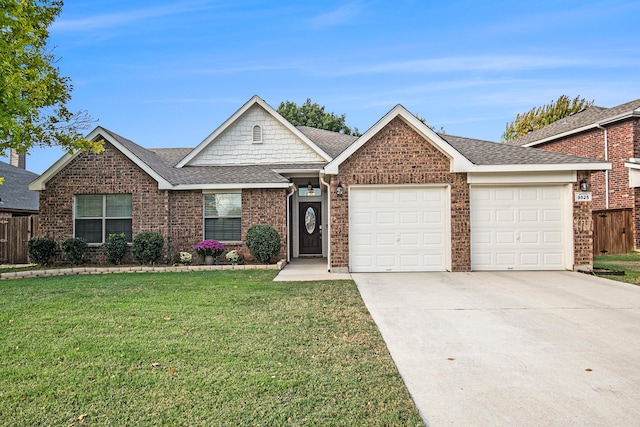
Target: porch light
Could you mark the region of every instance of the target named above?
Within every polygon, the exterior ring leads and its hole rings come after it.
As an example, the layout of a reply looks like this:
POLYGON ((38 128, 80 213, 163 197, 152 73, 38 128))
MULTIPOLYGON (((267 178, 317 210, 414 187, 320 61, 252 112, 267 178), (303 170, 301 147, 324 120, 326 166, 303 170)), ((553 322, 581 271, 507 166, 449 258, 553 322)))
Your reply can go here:
POLYGON ((312 184, 309 180, 307 187, 307 195, 310 196, 314 196, 315 194, 315 192, 312 184))
POLYGON ((341 183, 342 182, 339 182, 336 188, 336 193, 338 196, 342 196, 343 194, 343 187, 341 183))
POLYGON ((588 191, 588 186, 587 181, 584 177, 580 182, 580 190, 584 192, 588 191))

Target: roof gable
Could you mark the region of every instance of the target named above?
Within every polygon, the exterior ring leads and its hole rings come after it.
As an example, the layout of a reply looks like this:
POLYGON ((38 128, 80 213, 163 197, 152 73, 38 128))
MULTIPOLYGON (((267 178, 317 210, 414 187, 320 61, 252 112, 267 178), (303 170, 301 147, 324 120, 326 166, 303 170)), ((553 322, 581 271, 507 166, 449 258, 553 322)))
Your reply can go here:
POLYGON ((399 118, 405 122, 443 154, 450 159, 451 172, 464 171, 472 167, 472 163, 424 123, 418 119, 401 105, 399 104, 380 120, 325 167, 325 173, 330 174, 337 174, 339 170, 340 165, 369 141, 394 119, 399 118))
POLYGON ((186 166, 199 166, 289 163, 325 163, 331 160, 330 156, 308 137, 286 120, 263 100, 255 95, 242 107, 176 165, 177 169, 186 166), (262 133, 262 140, 258 144, 252 141, 253 126, 260 125, 262 133))
POLYGON ((331 175, 338 174, 339 166, 395 118, 398 117, 404 121, 442 153, 450 159, 450 172, 515 172, 538 171, 579 170, 603 170, 611 168, 611 164, 600 160, 546 151, 534 148, 519 147, 491 142, 436 133, 402 106, 398 105, 386 115, 360 138, 346 149, 324 168, 325 173, 331 175))
MULTIPOLYGON (((169 181, 171 169, 157 154, 138 145, 129 140, 106 129, 98 126, 86 138, 90 140, 96 140, 103 139, 108 142, 128 158, 150 176, 157 181, 160 189, 168 189, 173 187, 169 181)), ((59 172, 77 156, 82 152, 79 151, 73 154, 67 153, 49 168, 38 178, 29 185, 29 190, 45 190, 47 182, 59 172)))

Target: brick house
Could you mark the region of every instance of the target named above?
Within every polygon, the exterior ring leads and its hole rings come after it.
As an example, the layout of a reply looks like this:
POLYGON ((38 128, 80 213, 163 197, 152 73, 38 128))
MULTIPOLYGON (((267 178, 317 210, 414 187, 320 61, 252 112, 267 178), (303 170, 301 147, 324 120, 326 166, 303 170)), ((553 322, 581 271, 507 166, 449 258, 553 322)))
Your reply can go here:
POLYGON ((253 224, 271 224, 281 235, 280 259, 310 256, 326 257, 329 271, 445 271, 590 268, 592 264, 591 203, 574 197, 582 180, 590 181, 591 171, 609 169, 609 163, 600 160, 435 133, 399 104, 360 137, 291 125, 261 98, 254 96, 194 149, 146 149, 100 126, 87 137, 104 140, 105 151, 99 154, 85 153, 64 156, 29 187, 40 192, 41 208, 40 234, 59 240, 75 235, 89 238, 97 258, 106 234, 123 231, 129 238, 142 231, 158 231, 166 238, 167 258, 179 251, 192 251, 193 245, 206 237, 223 242, 228 249, 243 248, 246 231, 253 224))
MULTIPOLYGON (((617 215, 628 211, 629 226, 625 226, 624 221, 606 221, 601 224, 607 230, 599 230, 596 224, 596 232, 602 232, 604 239, 608 234, 610 243, 622 243, 626 240, 624 235, 629 230, 629 244, 622 247, 621 252, 640 247, 640 98, 611 108, 593 106, 514 140, 510 144, 593 158, 611 162, 612 166, 611 170, 593 171, 591 181, 591 190, 593 194, 593 210, 597 212, 596 218, 617 215)), ((603 248, 602 252, 611 252, 603 248)))

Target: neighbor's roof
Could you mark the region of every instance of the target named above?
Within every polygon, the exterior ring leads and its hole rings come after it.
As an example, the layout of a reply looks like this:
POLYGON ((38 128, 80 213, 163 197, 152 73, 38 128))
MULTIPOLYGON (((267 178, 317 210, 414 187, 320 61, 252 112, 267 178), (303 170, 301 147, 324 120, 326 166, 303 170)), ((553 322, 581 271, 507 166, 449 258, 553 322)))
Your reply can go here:
POLYGON ((571 115, 521 137, 513 140, 507 143, 511 145, 528 146, 534 146, 554 139, 595 128, 600 125, 605 125, 620 120, 635 116, 640 118, 640 98, 611 108, 595 106, 590 107, 580 112, 571 115))
POLYGON ((28 187, 31 182, 38 178, 39 175, 31 172, 11 165, 4 162, 0 162, 0 177, 4 177, 4 182, 0 187, 0 196, 1 202, 0 207, 0 211, 25 212, 37 212, 39 209, 39 193, 36 191, 30 191, 28 187))

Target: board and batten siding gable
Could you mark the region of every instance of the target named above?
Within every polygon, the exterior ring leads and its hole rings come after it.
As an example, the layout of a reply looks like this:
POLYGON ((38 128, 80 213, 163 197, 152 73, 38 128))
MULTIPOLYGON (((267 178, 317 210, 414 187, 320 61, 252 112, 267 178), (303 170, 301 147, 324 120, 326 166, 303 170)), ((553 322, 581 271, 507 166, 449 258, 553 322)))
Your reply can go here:
POLYGON ((255 105, 213 141, 189 163, 194 166, 223 165, 306 163, 327 163, 320 155, 259 105, 255 105), (262 142, 253 142, 253 129, 255 125, 260 125, 262 132, 262 142))

